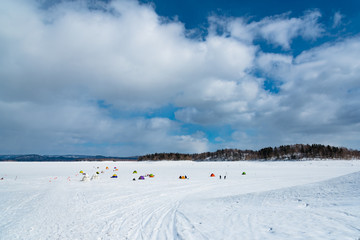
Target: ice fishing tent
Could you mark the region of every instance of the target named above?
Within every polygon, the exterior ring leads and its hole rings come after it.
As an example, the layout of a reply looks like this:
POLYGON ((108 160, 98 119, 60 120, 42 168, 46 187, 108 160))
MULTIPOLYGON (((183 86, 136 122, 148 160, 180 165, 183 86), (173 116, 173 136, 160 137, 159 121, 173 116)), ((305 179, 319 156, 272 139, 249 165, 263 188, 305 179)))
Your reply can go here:
POLYGON ((118 175, 114 174, 110 177, 113 178, 117 178, 117 176, 118 175))
POLYGON ((97 174, 93 174, 93 177, 92 175, 91 180, 98 180, 99 179, 99 175, 97 174))
POLYGON ((108 168, 110 167, 106 167, 106 170, 110 169, 108 168))
POLYGON ((90 181, 90 178, 88 174, 85 174, 82 179, 81 181, 90 181))
POLYGON ((242 172, 242 175, 246 175, 246 172, 242 172))
POLYGON ((134 169, 133 174, 137 174, 137 171, 135 170, 134 169))
POLYGON ((215 177, 215 174, 213 173, 211 173, 210 177, 215 177))
POLYGON ((143 176, 141 176, 137 179, 141 180, 145 180, 145 177, 143 176))
POLYGON ((152 178, 154 177, 154 174, 150 174, 149 177, 152 178))
POLYGON ((179 179, 187 179, 187 176, 179 176, 179 179))
POLYGON ((79 174, 80 173, 84 173, 83 170, 80 170, 79 174))

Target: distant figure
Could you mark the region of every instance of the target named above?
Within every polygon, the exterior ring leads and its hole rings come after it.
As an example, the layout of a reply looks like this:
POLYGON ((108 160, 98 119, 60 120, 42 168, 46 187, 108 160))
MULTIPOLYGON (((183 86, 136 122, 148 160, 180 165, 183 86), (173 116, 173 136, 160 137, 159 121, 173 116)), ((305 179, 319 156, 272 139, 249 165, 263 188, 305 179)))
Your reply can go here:
POLYGON ((187 176, 185 174, 185 179, 187 179, 187 176))
POLYGON ((133 181, 136 181, 135 177, 134 179, 133 177, 133 181))
POLYGON ((221 179, 221 175, 219 175, 220 180, 221 179))
POLYGON ((224 181, 226 178, 226 174, 224 177, 224 181))

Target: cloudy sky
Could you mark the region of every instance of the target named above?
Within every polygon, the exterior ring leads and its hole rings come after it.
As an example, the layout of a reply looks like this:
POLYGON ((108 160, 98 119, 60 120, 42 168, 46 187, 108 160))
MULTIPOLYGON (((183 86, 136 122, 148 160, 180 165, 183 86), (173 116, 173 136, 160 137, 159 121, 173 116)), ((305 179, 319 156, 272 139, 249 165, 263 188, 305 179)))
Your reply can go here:
POLYGON ((130 156, 158 152, 174 152, 191 153, 217 150, 222 148, 259 149, 263 147, 300 143, 308 144, 317 143, 360 149, 360 2, 356 0, 319 0, 289 1, 245 0, 241 1, 203 0, 141 0, 101 0, 2 0, 0 6, 0 154, 100 154, 114 156, 130 156))

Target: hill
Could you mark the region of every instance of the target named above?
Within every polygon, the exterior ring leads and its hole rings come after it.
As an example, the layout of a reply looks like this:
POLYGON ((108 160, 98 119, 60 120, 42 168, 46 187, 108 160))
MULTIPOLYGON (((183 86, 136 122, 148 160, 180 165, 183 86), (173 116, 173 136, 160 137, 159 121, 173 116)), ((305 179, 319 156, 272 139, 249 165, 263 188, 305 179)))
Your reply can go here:
POLYGON ((289 160, 312 159, 360 159, 360 151, 356 150, 353 150, 342 147, 327 146, 318 144, 296 144, 294 145, 287 145, 273 148, 271 147, 264 148, 257 151, 251 150, 228 149, 224 149, 213 152, 208 152, 197 154, 164 153, 158 153, 145 155, 138 158, 139 161, 150 160, 182 160, 205 161, 230 161, 253 160, 289 160))
POLYGON ((35 154, 17 155, 0 155, 0 161, 38 161, 42 162, 59 161, 148 161, 171 160, 213 161, 234 161, 257 160, 291 160, 314 159, 360 159, 360 151, 349 149, 342 147, 327 146, 318 144, 297 144, 293 145, 284 145, 277 147, 269 147, 258 150, 222 149, 215 152, 208 152, 191 154, 175 153, 159 153, 149 154, 137 157, 113 157, 97 155, 96 156, 84 155, 39 155, 35 154))
POLYGON ((132 161, 137 160, 137 157, 110 157, 98 155, 94 156, 80 155, 42 155, 32 154, 28 154, 26 155, 0 155, 0 161, 22 161, 27 162, 38 161, 42 162, 57 161, 132 161))

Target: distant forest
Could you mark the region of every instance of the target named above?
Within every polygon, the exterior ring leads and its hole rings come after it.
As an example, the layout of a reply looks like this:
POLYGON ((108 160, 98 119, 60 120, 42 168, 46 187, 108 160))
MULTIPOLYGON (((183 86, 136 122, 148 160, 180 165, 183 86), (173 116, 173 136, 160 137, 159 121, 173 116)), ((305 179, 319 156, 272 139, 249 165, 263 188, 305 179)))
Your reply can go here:
POLYGON ((360 159, 360 151, 348 149, 343 147, 336 147, 327 145, 313 144, 312 145, 297 144, 295 145, 287 145, 273 148, 271 147, 264 148, 257 151, 251 150, 228 149, 224 149, 213 152, 208 152, 197 154, 166 153, 158 153, 145 155, 138 158, 139 161, 154 160, 182 160, 205 161, 229 161, 252 160, 290 160, 313 159, 360 159))
POLYGON ((232 161, 255 160, 269 160, 273 161, 280 160, 291 160, 314 159, 360 159, 360 151, 348 149, 343 147, 326 146, 318 144, 307 145, 301 144, 294 145, 287 145, 273 148, 271 147, 264 148, 257 151, 251 150, 228 149, 224 149, 213 152, 208 152, 196 154, 166 153, 158 153, 135 157, 109 157, 97 155, 98 156, 76 155, 38 155, 34 154, 22 155, 0 155, 0 161, 24 161, 28 162, 35 161, 40 162, 63 161, 144 161, 151 160, 155 161, 162 160, 173 160, 212 161, 232 161))

